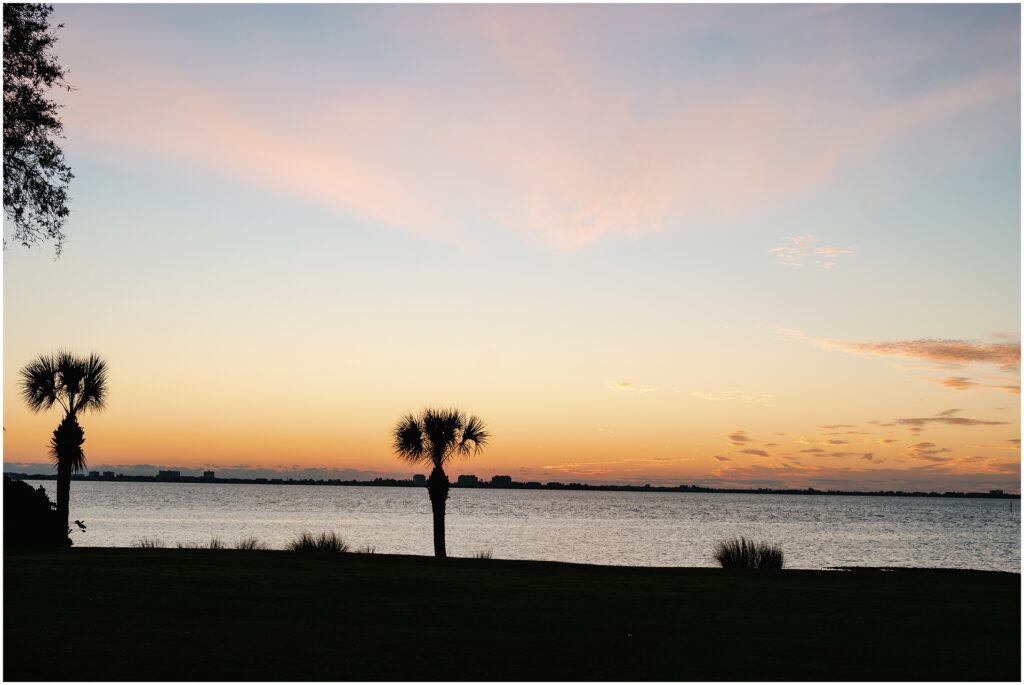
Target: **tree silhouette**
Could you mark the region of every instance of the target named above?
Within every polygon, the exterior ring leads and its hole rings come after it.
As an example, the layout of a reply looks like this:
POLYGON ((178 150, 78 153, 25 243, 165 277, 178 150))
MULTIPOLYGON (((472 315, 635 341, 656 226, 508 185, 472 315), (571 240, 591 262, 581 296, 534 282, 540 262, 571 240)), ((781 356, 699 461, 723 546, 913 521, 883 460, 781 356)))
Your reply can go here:
POLYGON ((63 225, 69 213, 67 188, 73 176, 57 141, 63 137, 63 126, 58 116, 59 105, 45 95, 52 86, 71 90, 65 79, 66 71, 51 53, 57 39, 55 29, 48 24, 53 7, 45 4, 5 3, 3 7, 4 36, 3 59, 4 102, 3 107, 4 136, 3 140, 4 214, 14 225, 13 238, 27 247, 50 239, 54 240, 58 256, 64 241, 63 225))
POLYGON ((479 453, 490 437, 483 422, 476 416, 467 417, 461 410, 427 408, 418 416, 409 413, 399 421, 393 431, 394 449, 398 457, 414 464, 429 464, 433 466, 427 484, 432 507, 434 547, 435 557, 446 557, 445 534, 445 509, 449 488, 449 481, 443 467, 456 456, 469 456, 479 453))
POLYGON ((78 421, 78 415, 87 410, 100 410, 105 406, 107 373, 106 362, 95 354, 81 359, 63 350, 52 355, 42 355, 23 367, 20 372, 20 385, 22 396, 33 412, 48 410, 58 403, 65 411, 65 416, 53 433, 50 444, 52 457, 57 467, 57 511, 64 528, 68 528, 70 486, 71 474, 83 471, 86 463, 82 445, 85 439, 83 430, 78 421))

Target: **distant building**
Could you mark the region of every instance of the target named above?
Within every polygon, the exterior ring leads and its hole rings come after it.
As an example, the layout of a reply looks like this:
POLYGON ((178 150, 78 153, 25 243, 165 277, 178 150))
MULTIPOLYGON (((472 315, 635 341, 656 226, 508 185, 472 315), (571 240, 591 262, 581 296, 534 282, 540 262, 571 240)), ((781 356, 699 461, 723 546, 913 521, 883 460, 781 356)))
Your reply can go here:
POLYGON ((512 478, 508 475, 494 475, 490 482, 491 487, 498 488, 510 488, 512 485, 512 478))
POLYGON ((206 480, 214 480, 215 478, 215 471, 204 471, 203 474, 203 479, 206 480))
POLYGON ((480 482, 477 476, 470 474, 458 476, 456 485, 459 487, 479 487, 480 482))
POLYGON ((427 483, 427 479, 425 475, 421 474, 415 474, 412 478, 413 483, 416 485, 420 485, 425 486, 427 483))
POLYGON ((180 480, 180 471, 174 470, 162 470, 158 471, 157 478, 159 480, 168 480, 166 481, 180 480))
POLYGON ((89 471, 88 475, 89 475, 90 478, 99 478, 100 476, 100 472, 98 471, 89 471))
POLYGON ((111 471, 105 471, 102 473, 102 477, 106 479, 114 479, 115 477, 115 472, 111 471))
POLYGON ((1001 489, 993 489, 989 491, 990 496, 991 495, 1003 495, 1005 494, 1003 490, 1001 489))

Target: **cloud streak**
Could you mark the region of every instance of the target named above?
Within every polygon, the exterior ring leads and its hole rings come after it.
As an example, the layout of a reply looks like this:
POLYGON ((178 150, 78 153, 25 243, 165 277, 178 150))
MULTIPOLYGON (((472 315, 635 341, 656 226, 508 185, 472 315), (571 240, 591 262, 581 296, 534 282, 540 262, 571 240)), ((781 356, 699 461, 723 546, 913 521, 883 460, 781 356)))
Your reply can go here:
POLYGON ((906 341, 871 342, 828 340, 815 340, 816 344, 826 348, 860 354, 904 357, 957 365, 978 363, 995 365, 1006 371, 1019 371, 1020 361, 1020 342, 988 343, 966 340, 934 339, 918 339, 906 341))
MULTIPOLYGON (((630 236, 749 216, 821 188, 866 156, 883 152, 889 140, 1019 98, 1019 73, 992 59, 960 62, 974 65, 919 88, 892 88, 871 65, 874 59, 908 60, 904 39, 881 42, 871 25, 883 20, 852 7, 858 23, 776 7, 759 19, 744 19, 729 10, 696 6, 615 7, 466 6, 455 8, 324 9, 317 19, 363 30, 366 55, 382 55, 382 65, 368 59, 361 69, 338 67, 352 61, 313 42, 308 51, 277 48, 288 61, 253 88, 214 78, 169 55, 189 53, 194 44, 155 17, 148 26, 123 21, 116 9, 79 10, 61 42, 72 50, 78 93, 65 112, 69 137, 96 154, 146 154, 170 158, 263 188, 309 199, 391 228, 448 241, 463 241, 470 226, 491 226, 556 249, 575 250, 607 236, 630 236), (701 86, 705 63, 671 62, 672 80, 624 79, 619 68, 625 39, 640 60, 665 59, 661 47, 720 35, 742 46, 740 63, 723 73, 718 87, 701 86), (816 45, 820 31, 785 32, 784 26, 805 29, 809 22, 837 35, 826 55, 816 45), (304 92, 287 78, 297 72, 334 87, 304 92), (409 71, 388 69, 392 56, 409 60, 409 71), (875 38, 870 61, 859 48, 867 35, 875 38), (751 30, 770 17, 778 32, 751 30), (403 78, 418 69, 431 75, 429 81, 403 78), (838 70, 844 74, 842 93, 831 88, 838 70)), ((824 269, 853 254, 849 247, 810 244, 800 235, 772 252, 784 264, 810 260, 824 269)), ((945 57, 951 46, 924 40, 913 59, 923 65, 945 57)), ((252 27, 253 43, 272 42, 272 27, 252 27)), ((175 11, 201 23, 208 10, 192 7, 175 11)), ((965 41, 955 49, 973 54, 974 44, 965 41)))
POLYGON ((853 256, 857 253, 851 248, 827 245, 815 247, 816 238, 812 235, 807 234, 796 236, 789 236, 785 238, 790 244, 769 249, 767 252, 775 257, 778 263, 788 266, 802 266, 806 263, 811 263, 822 269, 831 269, 837 264, 836 259, 843 256, 853 256))

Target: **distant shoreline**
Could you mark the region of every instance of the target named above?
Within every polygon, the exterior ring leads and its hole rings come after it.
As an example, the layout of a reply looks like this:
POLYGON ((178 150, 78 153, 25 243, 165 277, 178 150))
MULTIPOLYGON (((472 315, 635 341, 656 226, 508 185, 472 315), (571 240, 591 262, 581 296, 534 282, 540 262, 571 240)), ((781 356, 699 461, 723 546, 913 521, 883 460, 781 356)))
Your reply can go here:
MULTIPOLYGON (((692 485, 667 486, 571 483, 552 482, 542 483, 534 481, 524 482, 511 481, 501 485, 495 485, 486 481, 479 481, 473 484, 452 483, 452 487, 464 489, 610 491, 676 493, 802 495, 968 498, 995 499, 1020 499, 1021 495, 999 491, 979 492, 958 492, 854 491, 806 489, 734 488, 714 488, 692 485)), ((373 486, 378 487, 425 487, 425 483, 406 480, 379 478, 369 481, 332 479, 246 478, 210 478, 195 476, 164 477, 117 474, 113 476, 100 476, 78 475, 71 477, 76 481, 238 484, 257 485, 373 486)), ((56 480, 56 474, 9 473, 3 476, 18 480, 56 480)))

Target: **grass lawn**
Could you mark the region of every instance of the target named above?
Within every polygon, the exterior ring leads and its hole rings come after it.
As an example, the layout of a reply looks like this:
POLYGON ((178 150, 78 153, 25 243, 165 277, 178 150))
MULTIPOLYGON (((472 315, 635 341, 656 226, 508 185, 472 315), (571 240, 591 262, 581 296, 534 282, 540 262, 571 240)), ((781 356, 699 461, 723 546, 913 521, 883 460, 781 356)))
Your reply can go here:
POLYGON ((1020 680, 1020 575, 1006 573, 938 570, 750 571, 608 567, 538 562, 347 554, 333 556, 277 551, 82 548, 56 551, 6 551, 4 558, 4 680, 956 680, 1020 680))

